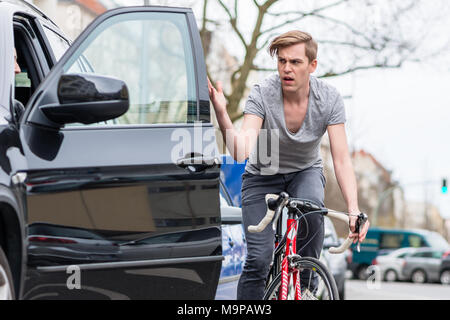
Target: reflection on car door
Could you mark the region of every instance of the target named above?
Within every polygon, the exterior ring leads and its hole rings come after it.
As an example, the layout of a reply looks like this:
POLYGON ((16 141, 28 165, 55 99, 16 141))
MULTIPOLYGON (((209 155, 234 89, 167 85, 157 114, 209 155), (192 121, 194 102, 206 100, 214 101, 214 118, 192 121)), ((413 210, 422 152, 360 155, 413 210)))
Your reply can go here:
POLYGON ((210 155, 205 154, 202 140, 213 127, 209 120, 209 103, 203 54, 192 10, 144 7, 115 9, 97 18, 70 48, 31 98, 21 124, 21 139, 27 164, 16 170, 16 181, 22 182, 21 192, 27 204, 28 248, 28 271, 23 298, 145 299, 203 299, 214 297, 222 261, 219 202, 219 167, 210 155), (130 108, 126 114, 110 121, 91 125, 68 125, 59 129, 33 119, 45 119, 40 106, 58 103, 58 79, 63 74, 80 74, 88 71, 125 81, 129 91, 130 108), (68 284, 78 269, 81 288, 72 289, 68 284), (80 68, 88 63, 90 68, 80 68))

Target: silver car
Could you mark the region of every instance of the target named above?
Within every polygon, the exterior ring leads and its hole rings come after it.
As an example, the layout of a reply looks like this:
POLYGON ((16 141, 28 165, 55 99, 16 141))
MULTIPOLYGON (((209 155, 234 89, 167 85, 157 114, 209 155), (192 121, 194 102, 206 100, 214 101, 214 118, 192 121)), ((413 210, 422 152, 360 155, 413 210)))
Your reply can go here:
POLYGON ((430 248, 422 248, 417 250, 417 251, 404 257, 404 262, 402 270, 402 274, 406 279, 410 280, 415 283, 435 282, 439 282, 439 272, 443 251, 430 248))
POLYGON ((391 251, 384 255, 379 255, 373 263, 377 265, 381 274, 381 278, 385 281, 393 282, 394 281, 405 280, 402 272, 402 268, 405 261, 404 257, 415 252, 419 249, 415 248, 406 247, 391 251))

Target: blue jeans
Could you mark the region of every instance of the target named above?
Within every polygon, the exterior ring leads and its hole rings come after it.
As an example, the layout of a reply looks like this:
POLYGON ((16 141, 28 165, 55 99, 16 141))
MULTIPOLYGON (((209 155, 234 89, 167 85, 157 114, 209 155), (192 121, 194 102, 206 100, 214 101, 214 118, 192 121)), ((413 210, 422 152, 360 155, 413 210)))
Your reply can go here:
MULTIPOLYGON (((237 300, 259 300, 263 298, 265 283, 269 270, 274 248, 274 232, 270 223, 261 233, 249 233, 247 229, 249 225, 257 225, 266 214, 267 208, 265 201, 265 195, 269 193, 278 194, 284 191, 288 193, 290 197, 300 198, 309 200, 320 206, 324 206, 324 195, 325 179, 322 168, 312 167, 301 171, 287 174, 265 175, 255 175, 245 172, 242 177, 242 213, 247 245, 247 258, 238 284, 237 295, 237 300)), ((298 255, 319 258, 323 246, 324 230, 323 216, 319 214, 310 214, 304 219, 300 219, 297 240, 298 255)))

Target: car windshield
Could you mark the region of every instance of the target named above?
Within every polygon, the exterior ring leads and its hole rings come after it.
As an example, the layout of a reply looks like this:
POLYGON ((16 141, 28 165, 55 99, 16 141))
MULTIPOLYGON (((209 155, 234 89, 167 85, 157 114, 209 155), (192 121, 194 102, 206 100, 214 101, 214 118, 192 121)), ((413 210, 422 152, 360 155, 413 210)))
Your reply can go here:
POLYGON ((447 250, 449 247, 450 249, 450 244, 439 234, 434 232, 427 235, 427 240, 429 244, 432 248, 447 250))

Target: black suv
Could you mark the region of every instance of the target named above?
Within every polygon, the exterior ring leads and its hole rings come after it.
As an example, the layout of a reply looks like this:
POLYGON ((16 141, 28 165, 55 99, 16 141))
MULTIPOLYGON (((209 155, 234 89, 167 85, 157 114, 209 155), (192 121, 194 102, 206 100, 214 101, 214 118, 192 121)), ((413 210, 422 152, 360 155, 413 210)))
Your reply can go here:
POLYGON ((222 262, 219 198, 219 168, 213 127, 211 123, 204 56, 196 23, 191 9, 158 7, 127 7, 109 11, 99 17, 71 44, 51 21, 35 7, 23 1, 0 1, 0 153, 0 288, 4 298, 125 299, 214 299, 222 262), (14 75, 14 47, 21 73, 14 75))

